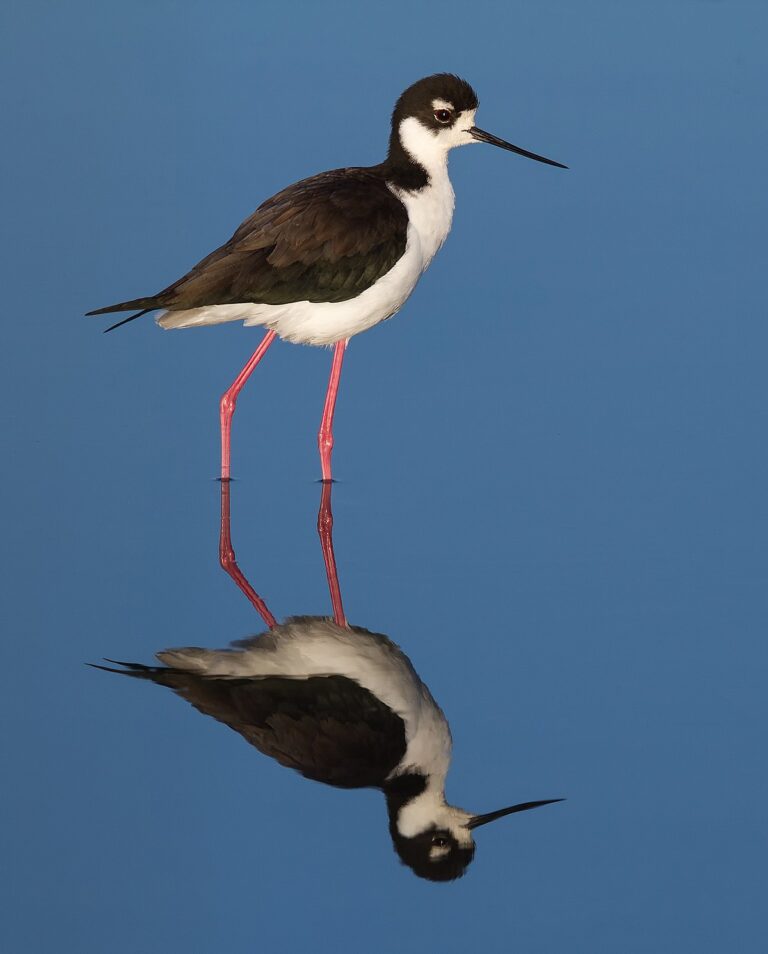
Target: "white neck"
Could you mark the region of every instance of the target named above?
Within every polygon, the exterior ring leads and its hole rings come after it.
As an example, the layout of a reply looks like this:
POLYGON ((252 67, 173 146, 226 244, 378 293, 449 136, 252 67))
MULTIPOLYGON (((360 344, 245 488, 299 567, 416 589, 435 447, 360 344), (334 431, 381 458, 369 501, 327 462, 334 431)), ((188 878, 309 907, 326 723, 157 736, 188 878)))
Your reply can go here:
POLYGON ((445 240, 451 228, 455 197, 448 174, 447 161, 449 148, 412 116, 400 122, 399 133, 401 143, 410 156, 424 168, 428 176, 428 185, 412 191, 391 186, 408 210, 410 224, 408 241, 417 243, 421 271, 425 270, 445 240))
POLYGON ((450 146, 423 125, 414 117, 409 117, 401 121, 398 131, 399 138, 402 146, 415 162, 422 166, 431 179, 447 176, 447 167, 448 153, 450 146))

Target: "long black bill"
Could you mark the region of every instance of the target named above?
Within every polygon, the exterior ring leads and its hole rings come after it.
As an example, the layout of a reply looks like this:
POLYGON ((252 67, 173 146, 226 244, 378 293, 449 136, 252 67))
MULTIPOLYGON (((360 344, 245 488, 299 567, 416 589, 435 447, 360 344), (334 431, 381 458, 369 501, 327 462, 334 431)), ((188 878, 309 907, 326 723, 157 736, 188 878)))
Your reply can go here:
POLYGON ((474 816, 466 827, 473 829, 494 821, 500 818, 510 814, 527 810, 562 801, 565 799, 559 798, 557 799, 542 800, 526 802, 481 815, 474 816))
POLYGON ((567 169, 568 167, 560 163, 537 154, 522 149, 476 127, 471 127, 469 130, 470 135, 478 141, 491 144, 533 160, 534 160, 560 168, 567 169))

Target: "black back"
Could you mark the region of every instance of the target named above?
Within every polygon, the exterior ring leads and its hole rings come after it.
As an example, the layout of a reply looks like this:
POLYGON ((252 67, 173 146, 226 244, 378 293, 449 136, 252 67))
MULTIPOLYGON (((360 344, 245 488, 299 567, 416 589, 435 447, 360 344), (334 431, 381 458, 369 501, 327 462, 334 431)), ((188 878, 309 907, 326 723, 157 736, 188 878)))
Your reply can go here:
POLYGON ((295 301, 340 302, 356 296, 392 268, 405 250, 408 219, 405 207, 393 194, 382 177, 367 169, 342 169, 323 173, 293 184, 266 201, 237 230, 229 241, 204 259, 185 276, 158 296, 163 306, 183 310, 209 304, 256 302, 276 305, 295 301))
POLYGON ((338 675, 293 678, 277 676, 249 678, 218 678, 161 667, 146 667, 135 664, 124 664, 128 670, 111 670, 151 680, 170 688, 201 712, 232 728, 264 754, 310 779, 341 788, 382 787, 385 779, 400 761, 406 750, 405 727, 402 719, 354 680, 338 675))
POLYGON ((195 265, 186 275, 156 295, 124 302, 88 313, 95 314, 140 308, 146 311, 155 309, 186 310, 205 306, 248 302, 278 305, 300 301, 339 303, 355 297, 389 271, 406 250, 408 216, 404 205, 388 187, 381 167, 340 169, 322 173, 291 185, 263 203, 236 231, 230 240, 195 265))

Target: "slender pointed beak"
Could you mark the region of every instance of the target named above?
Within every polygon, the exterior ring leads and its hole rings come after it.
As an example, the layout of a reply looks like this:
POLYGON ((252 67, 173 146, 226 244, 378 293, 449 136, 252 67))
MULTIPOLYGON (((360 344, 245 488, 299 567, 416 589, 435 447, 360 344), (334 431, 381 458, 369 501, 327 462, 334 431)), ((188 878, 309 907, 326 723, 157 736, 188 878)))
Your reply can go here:
POLYGON ((470 830, 494 821, 507 815, 531 809, 558 802, 565 800, 559 797, 558 799, 541 800, 526 802, 481 815, 474 816, 467 825, 470 830))
POLYGON ((554 166, 560 168, 567 169, 568 167, 560 163, 537 154, 525 150, 507 142, 491 134, 473 126, 468 131, 475 140, 491 144, 533 160, 554 166))

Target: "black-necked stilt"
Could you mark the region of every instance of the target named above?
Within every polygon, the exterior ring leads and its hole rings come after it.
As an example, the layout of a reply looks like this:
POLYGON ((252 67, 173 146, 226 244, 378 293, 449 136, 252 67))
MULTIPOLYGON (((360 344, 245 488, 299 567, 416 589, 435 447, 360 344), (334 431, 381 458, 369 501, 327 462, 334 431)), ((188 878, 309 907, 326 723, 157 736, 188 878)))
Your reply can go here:
POLYGON ((419 876, 440 882, 460 877, 475 855, 473 829, 504 816, 561 800, 553 799, 525 802, 479 816, 446 803, 444 790, 451 757, 451 734, 444 714, 402 650, 385 636, 345 624, 331 539, 330 483, 323 486, 319 523, 335 618, 293 617, 279 625, 237 567, 229 529, 229 496, 227 484, 222 485, 222 530, 220 550, 223 565, 269 625, 268 631, 222 650, 195 648, 170 649, 157 654, 163 666, 118 663, 123 669, 102 668, 166 685, 202 712, 232 728, 263 753, 312 780, 347 789, 373 787, 385 793, 392 842, 401 860, 419 876))
POLYGON ((384 162, 373 167, 336 169, 299 181, 266 201, 239 227, 230 240, 202 260, 184 276, 159 293, 91 311, 90 315, 141 309, 108 330, 154 310, 163 310, 156 321, 164 328, 183 328, 238 320, 270 329, 220 402, 222 479, 229 479, 231 422, 238 394, 276 336, 289 341, 315 345, 334 345, 333 363, 318 437, 323 480, 331 480, 332 423, 344 353, 349 338, 394 315, 402 306, 450 231, 455 197, 447 172, 447 155, 453 147, 481 141, 560 168, 565 166, 499 139, 474 125, 478 99, 470 84, 452 74, 437 74, 414 83, 398 98, 393 114, 388 156, 384 162))

